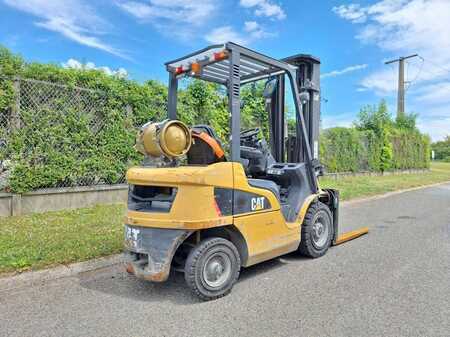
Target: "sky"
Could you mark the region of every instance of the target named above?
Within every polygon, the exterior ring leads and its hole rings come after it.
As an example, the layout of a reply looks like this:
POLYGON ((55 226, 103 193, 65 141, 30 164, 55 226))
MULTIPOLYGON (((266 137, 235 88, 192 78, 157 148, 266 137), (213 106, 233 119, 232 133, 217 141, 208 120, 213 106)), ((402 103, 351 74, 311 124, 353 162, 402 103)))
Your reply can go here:
POLYGON ((366 104, 376 104, 382 99, 386 100, 391 113, 396 113, 397 64, 385 65, 385 61, 415 53, 420 55, 406 62, 407 93, 406 98, 406 111, 418 113, 418 127, 437 141, 450 134, 450 0, 383 0, 379 1, 311 0, 35 0, 0 0, 0 43, 23 56, 28 61, 48 62, 76 68, 98 68, 113 76, 124 76, 141 82, 153 78, 167 83, 167 74, 163 65, 165 61, 174 59, 211 44, 229 41, 239 43, 276 58, 280 58, 300 53, 313 54, 321 59, 322 117, 323 127, 348 126, 356 119, 359 109, 366 104))

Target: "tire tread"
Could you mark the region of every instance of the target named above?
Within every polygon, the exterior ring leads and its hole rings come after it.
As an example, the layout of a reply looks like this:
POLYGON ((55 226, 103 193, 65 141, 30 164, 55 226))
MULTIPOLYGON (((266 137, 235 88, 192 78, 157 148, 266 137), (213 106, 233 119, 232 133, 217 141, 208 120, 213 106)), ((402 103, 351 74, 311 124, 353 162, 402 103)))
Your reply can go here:
POLYGON ((200 244, 193 248, 186 261, 185 268, 185 279, 188 286, 194 294, 203 300, 214 300, 225 296, 231 292, 232 287, 237 280, 239 276, 241 263, 239 254, 236 248, 233 243, 225 239, 218 237, 214 237, 212 238, 208 238, 201 242, 200 244), (198 287, 196 281, 196 272, 197 264, 205 252, 209 249, 216 245, 224 245, 232 250, 236 258, 237 264, 237 270, 231 282, 231 286, 224 292, 220 293, 216 295, 208 295, 202 292, 198 287))
POLYGON ((313 245, 311 235, 311 228, 310 228, 313 224, 314 217, 318 211, 324 211, 328 214, 330 221, 331 226, 330 233, 333 233, 333 227, 331 211, 329 209, 326 205, 319 201, 312 203, 305 216, 303 223, 301 227, 301 241, 298 250, 301 255, 313 258, 317 258, 324 255, 328 249, 331 243, 331 239, 328 246, 319 252, 313 245))

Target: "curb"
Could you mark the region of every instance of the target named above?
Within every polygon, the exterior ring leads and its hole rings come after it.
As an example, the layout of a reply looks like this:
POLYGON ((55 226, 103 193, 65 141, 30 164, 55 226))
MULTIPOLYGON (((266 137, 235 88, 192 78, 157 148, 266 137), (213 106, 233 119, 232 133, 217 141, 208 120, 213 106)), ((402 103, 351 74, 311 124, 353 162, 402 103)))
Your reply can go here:
POLYGON ((56 267, 35 271, 29 271, 17 275, 2 277, 0 277, 0 292, 11 290, 28 286, 35 286, 49 281, 76 276, 82 273, 116 265, 123 262, 123 258, 122 253, 101 258, 65 265, 61 265, 56 267))
MULTIPOLYGON (((0 292, 20 288, 26 286, 32 286, 59 279, 77 276, 78 274, 99 269, 104 268, 123 263, 123 258, 122 254, 116 254, 110 256, 67 265, 63 265, 56 267, 35 271, 29 271, 17 275, 11 276, 0 277, 0 292)), ((438 186, 450 183, 450 181, 443 182, 427 185, 389 192, 384 194, 350 200, 341 202, 341 206, 351 205, 369 201, 381 199, 407 192, 438 186)))

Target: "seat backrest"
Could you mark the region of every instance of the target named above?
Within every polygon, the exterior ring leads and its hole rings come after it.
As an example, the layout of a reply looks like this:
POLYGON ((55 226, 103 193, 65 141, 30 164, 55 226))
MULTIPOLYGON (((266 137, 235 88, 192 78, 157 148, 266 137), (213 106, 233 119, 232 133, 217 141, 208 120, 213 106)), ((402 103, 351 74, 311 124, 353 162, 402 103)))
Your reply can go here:
POLYGON ((267 148, 262 144, 258 144, 258 147, 241 146, 240 149, 242 158, 247 159, 249 163, 246 170, 248 174, 255 178, 261 176, 265 175, 267 168, 275 162, 274 159, 267 146, 267 148))
POLYGON ((216 138, 214 132, 212 128, 206 125, 202 125, 198 126, 194 126, 192 129, 192 144, 187 154, 188 164, 199 165, 207 165, 212 164, 218 162, 226 161, 225 153, 220 143, 219 139, 216 138))

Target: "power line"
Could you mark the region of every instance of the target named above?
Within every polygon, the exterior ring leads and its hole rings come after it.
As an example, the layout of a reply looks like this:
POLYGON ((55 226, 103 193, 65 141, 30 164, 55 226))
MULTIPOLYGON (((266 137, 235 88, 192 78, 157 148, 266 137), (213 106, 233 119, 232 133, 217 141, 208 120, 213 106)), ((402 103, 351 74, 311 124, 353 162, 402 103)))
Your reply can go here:
POLYGON ((435 66, 436 67, 441 69, 449 73, 450 73, 450 69, 442 66, 434 62, 435 61, 431 61, 428 59, 426 60, 421 56, 418 57, 422 59, 422 60, 427 62, 435 66))
MULTIPOLYGON (((422 61, 418 72, 417 73, 415 77, 412 81, 408 81, 408 85, 405 89, 405 93, 407 93, 407 92, 413 83, 414 83, 418 80, 420 75, 421 75, 423 69, 424 63, 424 58, 420 56, 418 56, 421 60, 422 61)), ((408 65, 408 70, 409 68, 409 63, 408 65)))
MULTIPOLYGON (((424 72, 429 74, 435 77, 439 76, 441 80, 443 80, 450 81, 450 77, 443 77, 443 73, 441 72, 434 71, 430 71, 429 66, 428 69, 423 69, 424 72)), ((450 73, 450 69, 448 69, 444 67, 437 64, 436 63, 424 58, 421 56, 418 57, 421 58, 424 63, 426 62, 429 63, 434 66, 435 69, 439 68, 440 69, 450 73)))

